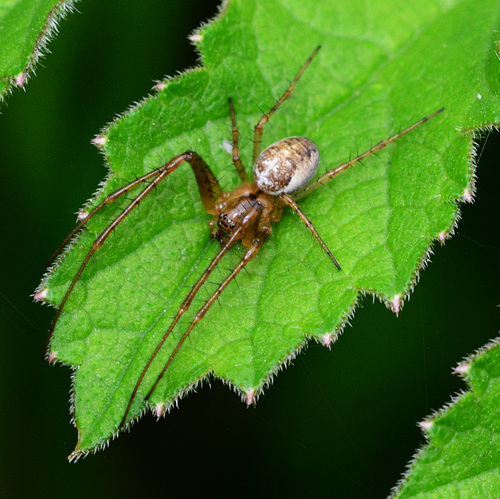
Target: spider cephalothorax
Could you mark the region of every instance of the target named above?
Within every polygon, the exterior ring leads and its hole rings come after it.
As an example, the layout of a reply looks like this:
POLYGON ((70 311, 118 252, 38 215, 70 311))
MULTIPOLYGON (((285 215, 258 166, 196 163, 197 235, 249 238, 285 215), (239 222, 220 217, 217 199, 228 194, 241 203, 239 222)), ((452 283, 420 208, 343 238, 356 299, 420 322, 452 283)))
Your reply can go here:
POLYGON ((230 233, 239 225, 243 226, 241 238, 244 245, 250 247, 254 238, 258 235, 265 240, 272 233, 271 222, 277 222, 281 219, 284 206, 290 203, 282 195, 295 192, 306 185, 316 172, 319 162, 319 152, 317 146, 310 140, 303 137, 289 137, 276 142, 264 149, 255 162, 253 168, 254 182, 244 182, 232 191, 223 192, 215 203, 215 210, 218 215, 218 220, 210 223, 212 232, 219 241, 226 242, 230 233), (258 212, 251 222, 245 216, 254 210, 258 212), (216 223, 219 230, 214 229, 216 223))

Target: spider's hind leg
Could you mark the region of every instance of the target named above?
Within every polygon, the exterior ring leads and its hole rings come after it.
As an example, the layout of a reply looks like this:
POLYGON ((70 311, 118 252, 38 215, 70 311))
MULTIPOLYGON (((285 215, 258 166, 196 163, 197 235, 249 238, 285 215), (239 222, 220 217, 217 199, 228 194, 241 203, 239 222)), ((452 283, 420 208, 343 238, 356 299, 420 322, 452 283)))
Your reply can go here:
POLYGON ((235 228, 225 243, 186 296, 169 327, 159 342, 142 371, 135 385, 118 428, 122 428, 127 423, 128 415, 145 377, 158 354, 183 315, 187 312, 198 292, 205 283, 213 271, 237 240, 245 237, 246 231, 256 223, 259 224, 255 236, 241 260, 199 310, 183 335, 174 348, 162 370, 155 380, 144 399, 148 400, 165 374, 181 347, 196 325, 204 316, 223 291, 229 284, 257 253, 263 242, 269 236, 268 231, 259 227, 267 220, 264 215, 264 222, 256 221, 263 210, 262 204, 257 204, 249 208, 240 224, 235 228))
POLYGON ((434 112, 418 121, 412 125, 390 137, 379 142, 366 151, 360 154, 346 162, 340 164, 334 168, 329 170, 325 173, 306 186, 294 193, 293 198, 298 200, 311 192, 320 186, 329 181, 344 171, 379 151, 400 138, 434 117, 444 111, 444 108, 440 108, 434 112))

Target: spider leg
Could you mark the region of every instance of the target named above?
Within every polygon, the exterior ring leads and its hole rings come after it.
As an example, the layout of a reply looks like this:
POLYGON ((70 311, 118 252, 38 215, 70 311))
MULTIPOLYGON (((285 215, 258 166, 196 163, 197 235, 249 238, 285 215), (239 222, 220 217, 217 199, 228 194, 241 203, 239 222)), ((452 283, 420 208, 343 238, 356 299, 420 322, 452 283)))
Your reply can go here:
MULTIPOLYGON (((152 363, 182 316, 189 308, 199 290, 224 256, 234 244, 237 240, 241 238, 246 228, 253 224, 258 215, 262 210, 262 206, 258 205, 250 209, 244 220, 232 233, 230 238, 220 250, 186 297, 180 307, 170 326, 163 336, 148 360, 133 390, 118 429, 123 427, 125 423, 133 402, 144 379, 152 363)), ((144 400, 148 399, 154 391, 182 345, 196 325, 204 316, 208 310, 226 287, 236 276, 249 261, 253 258, 264 241, 263 237, 259 238, 255 238, 252 245, 247 251, 239 263, 219 286, 204 305, 200 308, 192 322, 172 352, 166 364, 146 396, 144 400)), ((267 236, 267 232, 263 232, 262 235, 267 236)))
POLYGON ((339 271, 341 270, 340 265, 334 257, 322 239, 312 223, 300 208, 292 197, 286 194, 281 194, 279 197, 289 206, 294 210, 302 221, 311 232, 318 241, 321 246, 330 258, 339 271))
POLYGON ((113 202, 126 193, 140 185, 140 184, 148 181, 158 176, 161 172, 161 168, 158 168, 142 176, 131 182, 114 192, 106 196, 106 198, 89 213, 82 217, 79 217, 80 221, 74 229, 68 235, 49 259, 46 265, 47 266, 53 261, 66 245, 92 217, 98 213, 103 208, 107 205, 113 202))
POLYGON ((254 164, 261 151, 261 139, 264 127, 271 117, 287 99, 291 96, 298 81, 305 71, 321 47, 322 46, 318 46, 306 61, 286 90, 267 113, 262 116, 254 128, 253 147, 253 162, 254 164))
POLYGON ((250 181, 246 172, 240 156, 239 143, 239 133, 236 121, 236 117, 233 103, 231 98, 228 98, 228 102, 229 106, 232 125, 232 137, 233 141, 232 158, 236 169, 241 181, 244 183, 250 181))
POLYGON ((72 232, 66 239, 65 243, 91 218, 106 205, 114 201, 124 194, 142 183, 151 180, 150 184, 136 196, 129 204, 94 241, 90 249, 81 264, 67 290, 58 308, 50 328, 45 346, 45 351, 50 343, 51 338, 58 320, 71 293, 91 258, 102 245, 111 233, 156 186, 183 163, 188 162, 194 171, 203 203, 207 212, 213 215, 217 213, 215 206, 215 200, 222 192, 217 179, 203 159, 196 152, 186 151, 155 170, 137 179, 107 196, 72 232))
POLYGON ((388 145, 416 128, 445 110, 441 108, 433 113, 423 118, 409 127, 387 139, 381 141, 363 153, 348 161, 328 171, 304 188, 297 191, 293 196, 296 201, 313 191, 321 185, 327 182, 342 172, 371 155, 384 148, 388 145))

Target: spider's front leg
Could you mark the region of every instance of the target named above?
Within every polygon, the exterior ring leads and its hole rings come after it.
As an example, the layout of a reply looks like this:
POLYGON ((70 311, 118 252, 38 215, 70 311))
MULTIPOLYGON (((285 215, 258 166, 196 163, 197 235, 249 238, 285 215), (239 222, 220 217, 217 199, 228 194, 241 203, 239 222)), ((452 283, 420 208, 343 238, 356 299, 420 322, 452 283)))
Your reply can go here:
POLYGON ((261 151, 261 140, 264 126, 267 124, 272 116, 288 98, 290 98, 298 81, 301 77, 322 46, 318 46, 309 57, 303 65, 288 87, 267 113, 262 116, 254 128, 253 147, 253 164, 256 161, 261 151))
POLYGON ((196 178, 200 195, 206 211, 213 216, 218 213, 215 206, 215 202, 222 194, 222 190, 216 177, 200 155, 193 151, 186 151, 158 168, 142 176, 110 194, 83 219, 68 236, 51 259, 52 260, 60 251, 87 222, 106 206, 132 190, 146 183, 148 184, 108 226, 94 241, 72 280, 63 298, 60 303, 50 328, 44 349, 47 351, 54 331, 59 318, 75 286, 92 257, 103 244, 113 231, 164 179, 186 161, 191 166, 196 178))

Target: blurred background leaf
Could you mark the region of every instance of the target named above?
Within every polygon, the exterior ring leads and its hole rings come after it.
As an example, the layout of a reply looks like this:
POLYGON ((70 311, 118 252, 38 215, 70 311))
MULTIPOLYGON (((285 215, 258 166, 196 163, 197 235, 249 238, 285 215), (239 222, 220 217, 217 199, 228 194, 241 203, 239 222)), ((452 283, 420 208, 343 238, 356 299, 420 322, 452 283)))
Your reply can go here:
POLYGON ((500 349, 497 341, 489 344, 475 355, 463 362, 457 369, 466 378, 469 391, 456 400, 447 410, 424 422, 430 443, 417 457, 411 468, 411 473, 397 494, 397 498, 428 498, 461 497, 494 498, 500 489, 500 436, 498 432, 500 425, 500 414, 498 410, 500 403, 500 349))
POLYGON ((23 87, 33 71, 39 57, 45 53, 47 44, 51 37, 56 33, 59 20, 72 10, 73 0, 3 0, 0 5, 0 101, 15 87, 23 87))

